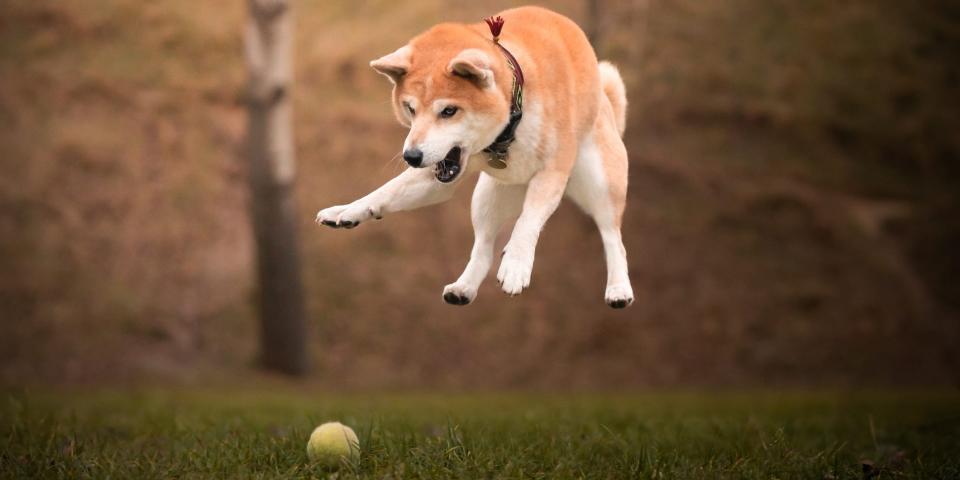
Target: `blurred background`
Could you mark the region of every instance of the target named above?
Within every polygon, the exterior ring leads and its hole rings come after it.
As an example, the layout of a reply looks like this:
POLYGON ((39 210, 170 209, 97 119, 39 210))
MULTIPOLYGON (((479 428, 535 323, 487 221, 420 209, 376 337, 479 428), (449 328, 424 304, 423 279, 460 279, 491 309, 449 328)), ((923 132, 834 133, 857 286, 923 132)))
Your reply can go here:
MULTIPOLYGON (((406 133, 390 113, 389 84, 366 65, 438 21, 476 21, 512 4, 496 1, 441 0, 348 2, 295 1, 293 108, 297 177, 295 185, 310 368, 301 381, 338 388, 559 389, 730 386, 900 386, 957 385, 960 295, 960 108, 960 6, 948 2, 733 0, 556 1, 543 4, 578 21, 590 33, 599 56, 620 65, 631 103, 625 142, 631 155, 630 194, 623 229, 637 300, 632 308, 618 312, 603 305, 605 269, 599 235, 589 218, 565 201, 542 235, 530 291, 508 299, 489 278, 474 305, 457 309, 441 302, 442 287, 456 279, 468 259, 472 236, 468 213, 472 178, 449 204, 392 216, 351 231, 322 230, 312 222, 317 209, 357 199, 402 170, 396 154, 406 133)), ((234 381, 260 376, 256 268, 244 147, 246 118, 243 28, 249 18, 245 1, 5 0, 0 10, 0 385, 62 385, 234 381)))

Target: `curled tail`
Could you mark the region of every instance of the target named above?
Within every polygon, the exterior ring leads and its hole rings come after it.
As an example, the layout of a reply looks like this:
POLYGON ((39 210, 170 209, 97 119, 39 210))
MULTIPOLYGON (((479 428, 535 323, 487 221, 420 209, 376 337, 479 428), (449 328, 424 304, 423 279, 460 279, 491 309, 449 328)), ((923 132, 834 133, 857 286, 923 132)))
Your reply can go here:
POLYGON ((626 125, 626 114, 627 102, 625 86, 616 66, 606 61, 601 61, 598 65, 603 93, 604 92, 612 107, 617 128, 622 138, 626 125))

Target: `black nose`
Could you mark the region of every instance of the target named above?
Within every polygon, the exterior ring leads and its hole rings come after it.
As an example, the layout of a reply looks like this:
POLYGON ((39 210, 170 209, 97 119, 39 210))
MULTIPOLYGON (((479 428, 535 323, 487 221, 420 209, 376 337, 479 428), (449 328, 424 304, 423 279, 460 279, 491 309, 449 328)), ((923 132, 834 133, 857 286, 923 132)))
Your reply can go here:
POLYGON ((419 167, 422 163, 423 158, 423 154, 421 150, 415 148, 403 151, 403 157, 406 162, 410 165, 414 167, 419 167))

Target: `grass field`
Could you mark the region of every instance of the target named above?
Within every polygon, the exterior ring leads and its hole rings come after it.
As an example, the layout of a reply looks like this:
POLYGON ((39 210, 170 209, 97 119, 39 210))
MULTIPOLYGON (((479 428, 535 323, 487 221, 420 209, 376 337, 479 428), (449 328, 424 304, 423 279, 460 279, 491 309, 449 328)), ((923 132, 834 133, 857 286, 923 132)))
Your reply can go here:
POLYGON ((4 395, 0 415, 0 477, 9 478, 410 478, 959 478, 960 466, 960 398, 956 394, 708 393, 613 395, 338 395, 295 393, 145 391, 133 393, 40 394, 19 392, 4 395), (335 418, 355 427, 363 448, 359 460, 332 472, 308 464, 304 448, 313 425, 335 418))

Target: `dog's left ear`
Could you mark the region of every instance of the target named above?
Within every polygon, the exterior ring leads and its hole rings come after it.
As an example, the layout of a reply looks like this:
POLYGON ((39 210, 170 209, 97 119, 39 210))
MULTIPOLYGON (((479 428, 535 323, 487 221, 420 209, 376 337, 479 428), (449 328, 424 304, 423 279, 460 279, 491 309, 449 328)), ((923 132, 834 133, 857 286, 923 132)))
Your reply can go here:
POLYGON ((494 85, 494 77, 489 56, 481 50, 477 49, 467 49, 462 51, 449 62, 448 69, 452 74, 469 79, 477 83, 481 88, 487 88, 494 85))
POLYGON ((399 83, 400 79, 406 74, 410 67, 411 57, 411 46, 404 46, 392 53, 370 62, 370 66, 380 73, 386 76, 395 84, 399 83))

